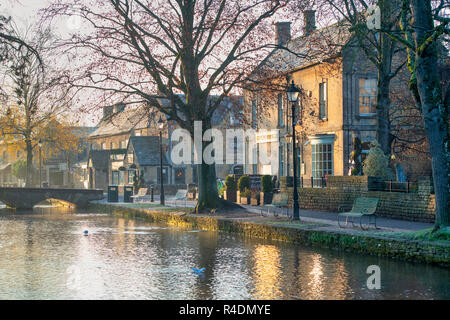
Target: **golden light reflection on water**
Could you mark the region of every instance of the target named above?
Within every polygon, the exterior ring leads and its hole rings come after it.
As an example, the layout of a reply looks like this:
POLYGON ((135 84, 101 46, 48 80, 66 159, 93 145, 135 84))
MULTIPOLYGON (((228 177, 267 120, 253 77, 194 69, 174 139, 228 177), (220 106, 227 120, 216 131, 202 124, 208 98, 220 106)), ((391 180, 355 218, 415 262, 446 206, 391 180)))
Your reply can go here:
POLYGON ((256 299, 280 299, 282 295, 280 284, 281 267, 280 264, 280 255, 279 248, 272 245, 258 245, 255 249, 253 254, 254 264, 254 269, 253 276, 254 274, 255 292, 254 294, 256 299))
POLYGON ((334 280, 334 282, 330 289, 329 287, 331 293, 332 299, 339 299, 339 300, 352 298, 348 293, 351 292, 349 284, 348 273, 347 269, 346 269, 343 260, 334 260, 335 264, 335 270, 333 276, 330 278, 334 280))
POLYGON ((321 254, 313 253, 304 262, 300 267, 298 271, 297 285, 300 290, 297 298, 314 300, 323 299, 331 299, 335 300, 348 299, 351 291, 350 288, 348 271, 343 261, 338 259, 333 259, 331 264, 329 260, 327 264, 324 260, 327 261, 321 254))
POLYGON ((321 260, 321 254, 313 254, 311 258, 311 263, 312 269, 309 274, 310 280, 307 286, 309 292, 307 297, 310 299, 318 299, 322 298, 323 294, 324 288, 323 268, 321 260))

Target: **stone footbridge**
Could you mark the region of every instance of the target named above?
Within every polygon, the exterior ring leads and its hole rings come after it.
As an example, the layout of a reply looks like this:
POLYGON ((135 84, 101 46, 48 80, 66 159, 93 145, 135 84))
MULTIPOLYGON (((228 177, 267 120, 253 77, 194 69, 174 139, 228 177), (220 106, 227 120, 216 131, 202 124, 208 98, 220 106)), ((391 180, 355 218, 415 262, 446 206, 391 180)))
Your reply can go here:
POLYGON ((40 202, 50 199, 54 199, 71 204, 79 208, 86 208, 90 201, 95 200, 100 200, 104 198, 103 190, 99 189, 69 189, 33 188, 0 187, 0 201, 6 204, 7 206, 18 209, 31 209, 40 202))

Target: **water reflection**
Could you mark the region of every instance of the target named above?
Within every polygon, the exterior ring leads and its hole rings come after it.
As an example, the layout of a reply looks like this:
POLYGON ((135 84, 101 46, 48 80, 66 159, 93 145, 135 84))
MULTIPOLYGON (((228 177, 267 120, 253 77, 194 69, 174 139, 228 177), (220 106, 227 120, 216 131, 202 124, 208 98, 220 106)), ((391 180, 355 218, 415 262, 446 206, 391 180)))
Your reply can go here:
POLYGON ((280 263, 280 253, 278 248, 272 245, 257 245, 253 252, 254 266, 254 274, 255 290, 254 294, 256 299, 280 299, 282 295, 279 285, 280 285, 279 277, 281 276, 280 263))
POLYGON ((186 231, 151 224, 138 220, 124 219, 96 213, 77 213, 70 209, 37 210, 33 213, 8 211, 0 211, 0 299, 406 299, 411 298, 450 299, 450 270, 442 268, 332 251, 307 248, 276 242, 249 239, 227 234, 219 234, 214 232, 186 231), (369 290, 366 286, 366 268, 372 264, 379 265, 382 271, 382 290, 369 290), (192 272, 191 267, 207 269, 200 276, 192 272), (82 235, 85 229, 89 230, 89 236, 82 235), (79 279, 78 285, 73 285, 73 279, 79 279))

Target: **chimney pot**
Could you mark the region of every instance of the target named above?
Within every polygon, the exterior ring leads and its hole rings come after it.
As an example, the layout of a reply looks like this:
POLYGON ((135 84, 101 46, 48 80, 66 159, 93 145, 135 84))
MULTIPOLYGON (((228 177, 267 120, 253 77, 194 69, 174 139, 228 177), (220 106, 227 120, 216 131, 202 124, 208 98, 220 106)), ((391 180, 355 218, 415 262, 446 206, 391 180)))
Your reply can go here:
POLYGON ((310 33, 316 29, 315 20, 315 10, 306 10, 303 12, 304 16, 304 23, 303 32, 305 36, 309 35, 310 33))
POLYGON ((287 42, 291 39, 291 32, 290 28, 291 22, 277 22, 275 25, 275 42, 278 46, 287 42))

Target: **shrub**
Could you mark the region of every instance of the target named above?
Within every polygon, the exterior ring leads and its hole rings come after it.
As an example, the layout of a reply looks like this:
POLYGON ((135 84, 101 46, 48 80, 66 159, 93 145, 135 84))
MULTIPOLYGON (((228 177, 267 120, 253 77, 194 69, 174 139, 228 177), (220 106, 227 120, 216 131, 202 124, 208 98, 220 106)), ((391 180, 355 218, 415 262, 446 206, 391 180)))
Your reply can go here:
POLYGON ((240 177, 238 183, 238 189, 241 193, 242 192, 246 189, 250 188, 250 180, 248 176, 249 175, 244 175, 240 177))
POLYGON ((235 179, 233 175, 229 175, 226 177, 225 184, 225 190, 232 192, 234 191, 235 193, 236 189, 236 183, 235 179))
POLYGON ((252 188, 251 190, 250 188, 251 194, 251 198, 255 199, 259 199, 260 197, 260 193, 258 189, 254 188, 252 188))
POLYGON ((261 191, 265 193, 269 193, 273 192, 274 185, 272 180, 272 176, 268 175, 263 175, 261 178, 261 186, 262 190, 261 191))
POLYGON ((240 192, 240 197, 245 198, 250 198, 251 196, 251 190, 247 188, 246 189, 240 192))
POLYGON ((367 156, 363 163, 363 170, 365 176, 372 176, 381 177, 386 180, 394 179, 394 175, 389 165, 389 158, 385 155, 377 141, 371 142, 371 147, 367 156))

